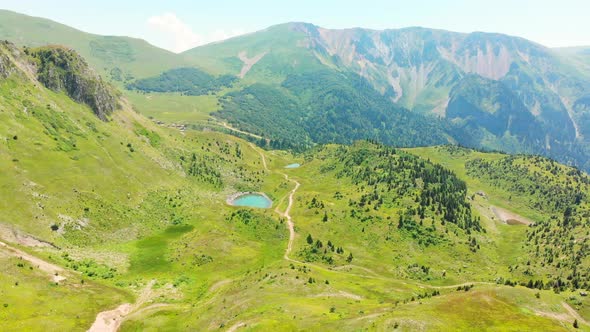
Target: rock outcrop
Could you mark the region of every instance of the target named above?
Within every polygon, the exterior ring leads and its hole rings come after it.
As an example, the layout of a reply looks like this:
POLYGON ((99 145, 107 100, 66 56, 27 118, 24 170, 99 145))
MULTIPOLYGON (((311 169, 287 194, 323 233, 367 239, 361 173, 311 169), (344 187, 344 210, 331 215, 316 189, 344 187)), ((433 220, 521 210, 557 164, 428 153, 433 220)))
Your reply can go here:
POLYGON ((21 75, 21 78, 27 79, 54 91, 64 93, 77 102, 88 105, 101 120, 106 121, 109 115, 119 107, 119 94, 117 90, 99 76, 95 71, 91 69, 83 58, 73 50, 58 46, 49 46, 32 49, 26 48, 22 49, 8 41, 0 41, 0 79, 6 79, 14 75, 21 75))
POLYGON ((60 92, 64 92, 74 100, 81 103, 88 105, 101 120, 107 120, 108 115, 118 108, 119 104, 119 96, 115 89, 107 83, 103 81, 101 77, 91 69, 83 58, 73 50, 59 46, 49 46, 28 50, 27 52, 35 63, 37 68, 37 78, 44 86, 54 91, 60 92))

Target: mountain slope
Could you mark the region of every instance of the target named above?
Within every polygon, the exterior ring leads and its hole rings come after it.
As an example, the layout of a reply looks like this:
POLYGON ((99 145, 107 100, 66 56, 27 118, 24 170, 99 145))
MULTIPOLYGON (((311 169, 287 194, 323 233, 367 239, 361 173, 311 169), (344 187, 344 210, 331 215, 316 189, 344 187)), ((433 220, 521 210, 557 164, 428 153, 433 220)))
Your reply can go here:
POLYGON ((66 46, 74 49, 78 52, 96 69, 107 75, 111 79, 115 81, 128 81, 138 77, 143 77, 156 74, 164 70, 182 65, 182 60, 175 54, 151 45, 143 40, 128 37, 108 36, 103 36, 86 33, 56 22, 47 19, 29 16, 5 10, 0 10, 0 38, 10 41, 20 46, 37 47, 56 44, 66 46))
MULTIPOLYGON (((448 147, 399 150, 364 140, 348 146, 318 146, 299 156, 285 151, 264 151, 243 140, 209 130, 179 130, 162 127, 134 112, 126 101, 103 122, 88 105, 72 100, 65 91, 50 91, 33 75, 36 58, 5 42, 0 49, 0 248, 0 298, 0 329, 30 331, 61 330, 84 331, 120 308, 121 330, 214 330, 244 326, 259 330, 320 329, 357 330, 374 323, 376 329, 463 329, 572 330, 573 318, 585 329, 589 305, 587 298, 580 297, 588 267, 583 219, 588 207, 588 180, 577 170, 543 159, 515 158, 448 147), (273 202, 272 209, 258 209, 228 205, 228 197, 240 192, 264 192, 273 202), (535 220, 537 228, 505 222, 490 215, 492 206, 535 220), (562 178, 565 184, 553 192, 545 192, 562 178), (575 237, 564 248, 557 237, 575 237), (302 163, 299 168, 285 169, 292 162, 302 163), (475 193, 485 189, 487 199, 475 193), (540 256, 539 262, 525 263, 540 256), (553 231, 562 223, 562 232, 553 231)), ((63 58, 66 77, 79 59, 73 54, 63 58)))
MULTIPOLYGON (((533 151, 587 168, 589 142, 585 138, 587 113, 578 100, 590 94, 590 79, 576 71, 577 63, 557 55, 555 51, 520 38, 490 33, 477 33, 466 34, 420 28, 378 31, 363 29, 330 30, 305 23, 291 23, 272 27, 263 31, 186 51, 184 55, 224 72, 244 76, 243 83, 263 81, 280 83, 291 75, 317 72, 320 68, 355 73, 366 79, 381 95, 397 105, 408 108, 415 112, 445 118, 454 122, 471 122, 476 130, 463 133, 461 124, 453 132, 459 142, 466 145, 522 152, 533 151), (485 129, 488 119, 497 109, 505 106, 502 101, 509 99, 519 106, 501 110, 514 121, 513 127, 527 127, 532 120, 535 132, 510 132, 508 142, 503 131, 490 132, 485 129), (487 105, 479 105, 479 116, 457 116, 455 98, 459 90, 474 83, 481 85, 479 92, 472 98, 483 98, 489 101, 487 105), (258 61, 254 63, 244 61, 254 58, 258 61), (449 110, 454 113, 451 117, 446 116, 449 110)), ((462 94, 476 91, 467 89, 462 94)))
MULTIPOLYGON (((311 76, 318 72, 342 73, 352 78, 340 83, 354 89, 354 74, 361 76, 382 96, 378 99, 388 100, 396 106, 382 108, 384 113, 393 112, 393 119, 400 119, 395 110, 405 108, 433 119, 410 120, 409 131, 421 135, 418 123, 427 121, 445 132, 448 140, 475 147, 499 149, 507 151, 540 153, 586 169, 590 168, 589 113, 584 102, 590 94, 590 83, 583 49, 569 50, 553 50, 518 37, 479 32, 467 34, 421 28, 376 31, 365 29, 330 30, 305 23, 290 23, 274 26, 265 30, 197 48, 177 55, 155 48, 142 41, 119 37, 105 37, 86 34, 51 21, 1 11, 0 38, 13 38, 23 45, 36 46, 45 43, 63 44, 74 48, 114 81, 141 91, 159 91, 153 95, 160 103, 144 101, 140 95, 127 92, 138 104, 139 111, 186 123, 208 117, 209 113, 217 111, 236 126, 261 133, 261 123, 253 125, 250 117, 234 112, 252 105, 231 103, 232 95, 246 95, 244 88, 261 83, 286 95, 278 98, 295 98, 299 109, 309 107, 306 97, 284 90, 288 77, 311 76), (470 117, 447 117, 447 111, 456 107, 455 98, 459 89, 473 83, 473 76, 482 78, 479 96, 489 101, 487 105, 478 105, 478 115, 470 117), (518 106, 505 111, 508 118, 532 122, 535 133, 488 131, 486 121, 505 100, 513 100, 518 106), (203 87, 201 82, 184 90, 158 80, 167 74, 193 65, 216 78, 203 87), (202 109, 200 114, 178 110, 173 117, 166 107, 155 106, 172 100, 183 99, 181 106, 202 109), (176 97, 179 92, 191 94, 188 98, 176 97), (507 95, 492 95, 499 91, 505 91, 507 95)), ((307 127, 304 134, 297 134, 292 137, 277 137, 277 132, 266 128, 264 134, 273 140, 289 139, 288 145, 308 146, 310 141, 325 142, 330 136, 333 142, 348 142, 359 137, 353 133, 347 138, 347 131, 331 133, 321 139, 311 138, 315 129, 307 127)), ((354 120, 354 125, 370 131, 383 142, 398 144, 424 144, 410 139, 403 142, 375 124, 366 127, 366 119, 374 116, 362 114, 354 120)), ((284 126, 297 127, 310 114, 300 110, 281 119, 268 120, 281 114, 269 112, 276 104, 261 105, 269 115, 262 118, 268 123, 282 122, 284 126)), ((353 98, 350 104, 371 108, 358 98, 353 98)), ((349 127, 344 116, 334 124, 349 127)), ((256 90, 265 95, 274 94, 257 85, 256 90)), ((514 123, 511 128, 528 127, 528 123, 514 123)), ((408 119, 421 119, 413 115, 404 115, 408 119)))
POLYGON ((590 46, 580 46, 578 47, 572 47, 556 48, 552 50, 556 53, 564 58, 564 61, 573 62, 577 65, 574 66, 579 69, 588 77, 590 77, 590 46))
POLYGON ((287 147, 302 148, 312 143, 332 143, 349 144, 358 139, 373 139, 395 146, 419 146, 448 143, 450 139, 441 124, 391 104, 388 100, 375 91, 365 79, 355 74, 326 70, 319 70, 312 73, 289 74, 279 88, 266 84, 254 84, 240 91, 227 94, 222 100, 222 109, 217 115, 247 130, 269 138, 273 141, 280 141, 283 148, 287 147))
MULTIPOLYGON (((134 112, 126 101, 108 117, 112 121, 104 122, 87 106, 70 99, 64 91, 53 92, 37 80, 34 70, 35 59, 7 42, 0 45, 0 174, 0 197, 0 259, 2 263, 0 290, 3 300, 0 327, 4 330, 88 330, 98 312, 132 300, 150 280, 143 279, 145 268, 155 275, 172 267, 165 258, 169 242, 196 228, 206 233, 208 227, 221 228, 220 234, 232 234, 235 225, 223 225, 223 217, 201 206, 208 206, 214 196, 224 209, 227 192, 257 190, 260 185, 252 166, 259 161, 259 155, 248 146, 246 142, 215 133, 182 135, 158 126, 134 112), (29 262, 12 253, 22 250, 50 265, 59 265, 59 276, 48 275, 41 263, 29 262), (214 224, 203 224, 201 220, 213 220, 214 224), (128 275, 127 282, 120 278, 128 275)), ((236 266, 243 257, 253 262, 266 255, 266 245, 257 243, 243 231, 237 232, 243 254, 234 261, 229 257, 218 263, 236 266)), ((76 71, 77 55, 63 57, 66 76, 88 74, 76 71)), ((269 228, 269 245, 279 244, 278 230, 269 228)), ((208 282, 206 277, 197 281, 196 289, 208 282)), ((184 272, 170 273, 170 278, 178 279, 184 272)), ((83 84, 88 77, 83 76, 73 84, 83 84)), ((161 282, 170 286, 174 282, 166 277, 161 282)), ((220 236, 212 234, 199 239, 214 239, 220 236)), ((269 225, 256 222, 260 231, 269 225)), ((167 299, 174 299, 177 294, 168 292, 167 299)))

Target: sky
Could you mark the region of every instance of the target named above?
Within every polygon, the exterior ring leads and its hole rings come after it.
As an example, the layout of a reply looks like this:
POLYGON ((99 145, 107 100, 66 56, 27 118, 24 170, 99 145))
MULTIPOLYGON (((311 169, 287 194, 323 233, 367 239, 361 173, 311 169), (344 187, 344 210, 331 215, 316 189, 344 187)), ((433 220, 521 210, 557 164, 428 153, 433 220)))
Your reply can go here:
POLYGON ((169 0, 156 1, 118 0, 0 0, 0 8, 51 19, 84 31, 104 35, 121 35, 142 38, 155 45, 175 52, 179 52, 204 44, 263 29, 276 24, 295 21, 312 23, 327 28, 341 28, 360 27, 376 29, 399 28, 413 26, 443 29, 460 32, 482 31, 503 33, 523 37, 550 47, 590 45, 590 0, 366 0, 362 1, 336 0, 169 0))

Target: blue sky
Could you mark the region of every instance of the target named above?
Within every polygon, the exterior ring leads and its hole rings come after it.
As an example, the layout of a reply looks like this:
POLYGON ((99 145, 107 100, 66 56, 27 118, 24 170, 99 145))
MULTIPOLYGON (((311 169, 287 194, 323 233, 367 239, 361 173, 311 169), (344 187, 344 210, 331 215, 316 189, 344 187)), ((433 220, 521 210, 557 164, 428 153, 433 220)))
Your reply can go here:
POLYGON ((590 45, 590 0, 403 0, 366 0, 362 1, 332 0, 253 0, 249 1, 229 0, 177 0, 155 1, 116 0, 84 1, 80 0, 0 0, 0 8, 48 18, 88 32, 112 35, 124 35, 142 38, 155 45, 175 51, 181 51, 198 45, 265 28, 271 25, 292 21, 303 21, 329 28, 363 27, 377 29, 419 26, 465 32, 478 31, 499 32, 523 37, 551 47, 585 45, 590 45))

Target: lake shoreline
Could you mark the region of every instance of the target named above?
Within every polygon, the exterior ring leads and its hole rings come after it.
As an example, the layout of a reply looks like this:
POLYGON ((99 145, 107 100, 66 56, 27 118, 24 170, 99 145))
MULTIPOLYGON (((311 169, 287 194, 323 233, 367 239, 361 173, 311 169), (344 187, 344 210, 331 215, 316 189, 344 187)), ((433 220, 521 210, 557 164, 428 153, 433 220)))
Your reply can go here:
POLYGON ((228 196, 226 200, 226 203, 231 206, 241 207, 241 205, 235 205, 235 201, 244 196, 251 195, 256 195, 264 197, 269 203, 269 206, 265 208, 268 208, 272 207, 273 202, 265 193, 261 192, 238 192, 228 196))

